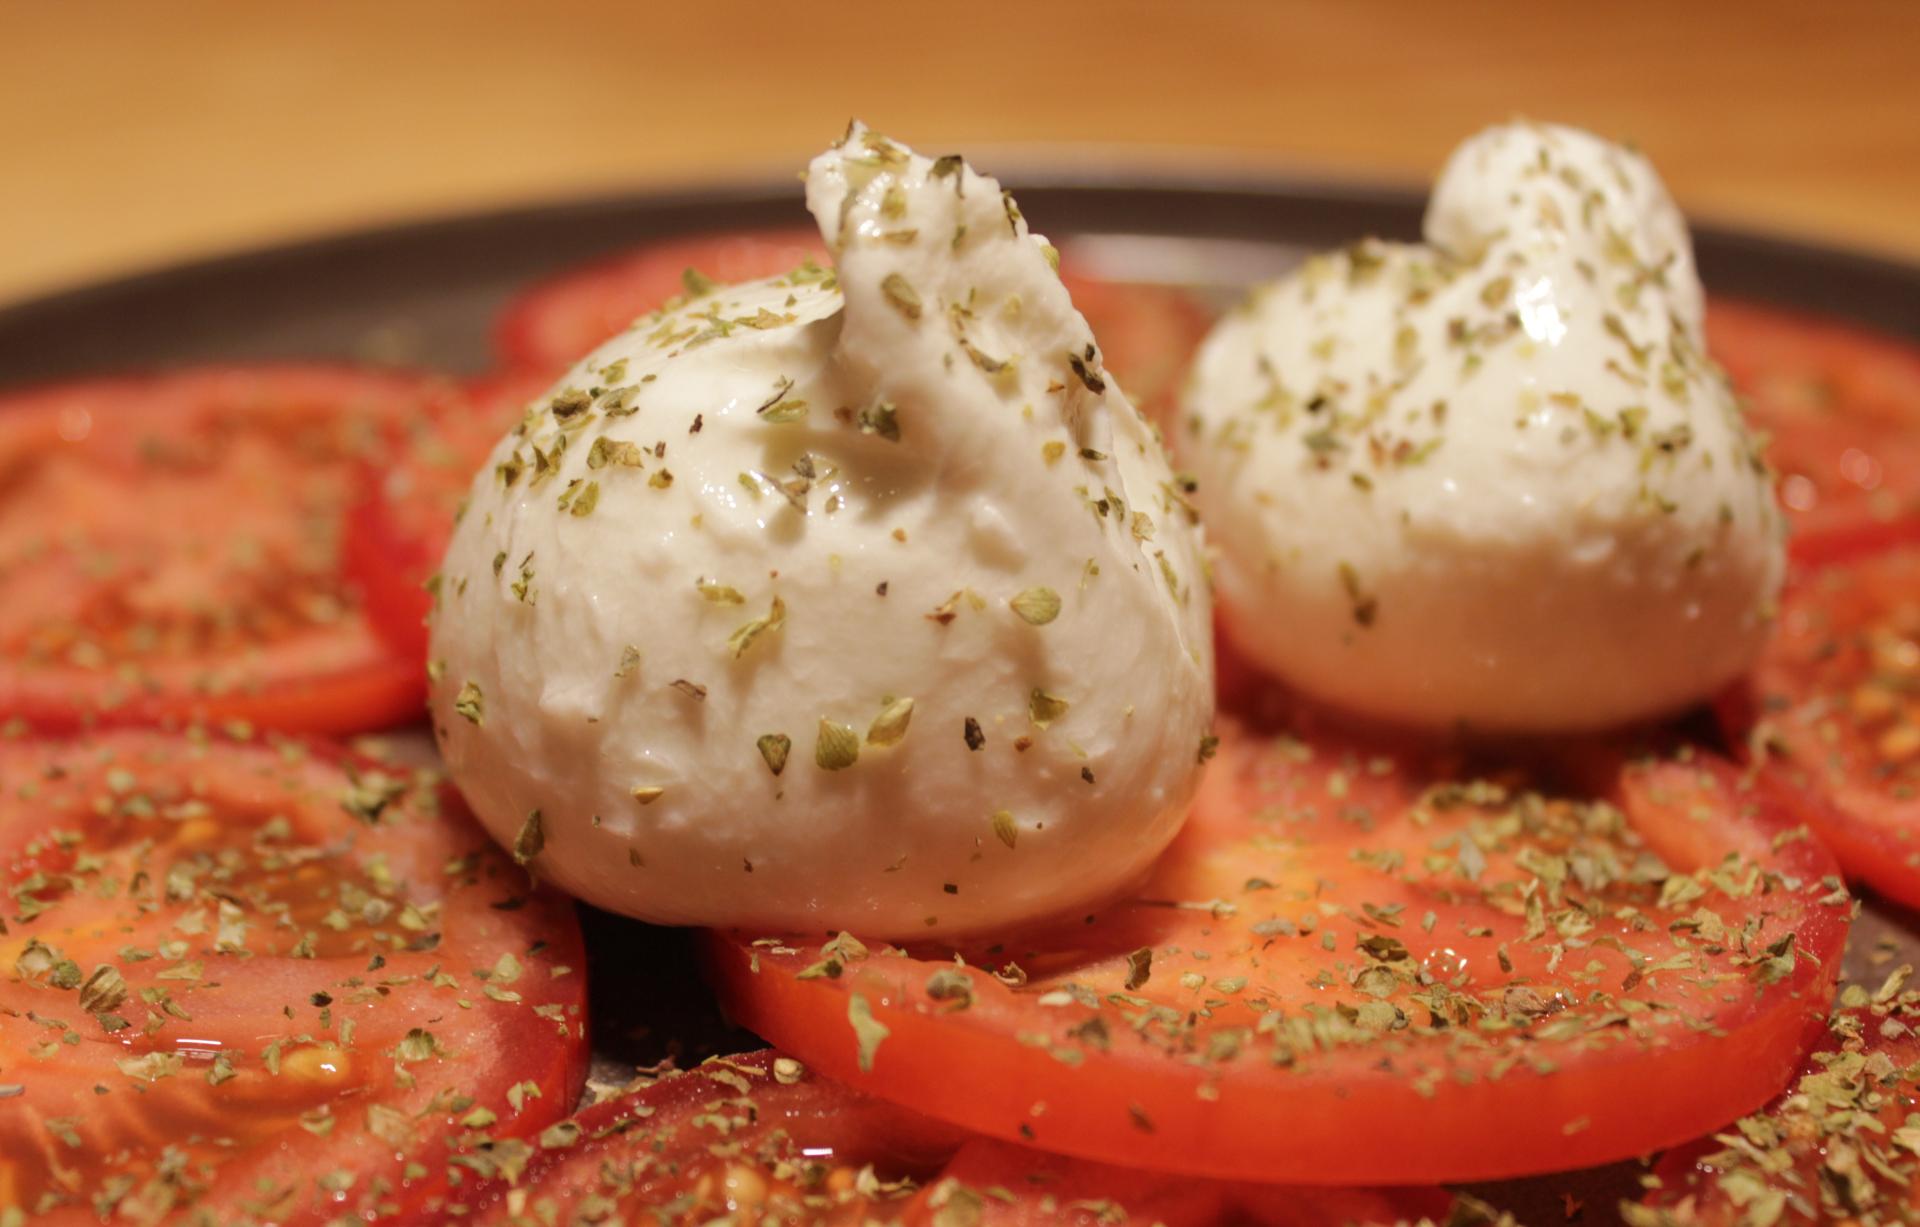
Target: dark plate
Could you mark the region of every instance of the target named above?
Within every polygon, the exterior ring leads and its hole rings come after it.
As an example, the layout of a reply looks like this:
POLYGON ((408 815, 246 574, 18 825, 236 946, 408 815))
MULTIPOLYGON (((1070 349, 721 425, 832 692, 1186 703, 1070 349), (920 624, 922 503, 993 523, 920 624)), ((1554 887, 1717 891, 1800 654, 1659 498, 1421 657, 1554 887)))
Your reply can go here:
MULTIPOLYGON (((487 368, 489 323, 510 294, 539 275, 629 244, 690 231, 804 222, 799 192, 788 182, 564 203, 373 230, 208 260, 0 308, 0 386, 118 370, 244 359, 320 357, 424 365, 474 373, 487 368)), ((1015 174, 1009 178, 1035 228, 1073 246, 1082 265, 1138 279, 1187 284, 1223 298, 1248 281, 1272 277, 1311 250, 1337 246, 1367 234, 1416 239, 1424 197, 1419 193, 1284 180, 1015 174)), ((737 1050, 757 1041, 726 1026, 699 985, 687 941, 680 935, 587 910, 597 1077, 618 1082, 637 1064, 737 1050)), ((1710 290, 1839 316, 1920 340, 1920 269, 1855 254, 1705 226, 1694 233, 1699 266, 1710 290)), ((1530 1224, 1614 1224, 1617 1199, 1636 1194, 1639 1164, 1620 1165, 1475 1189, 1530 1224)), ((1920 921, 1872 902, 1855 933, 1848 971, 1875 985, 1897 959, 1920 963, 1920 921)))
MULTIPOLYGON (((249 358, 332 356, 429 365, 476 372, 487 364, 487 323, 510 292, 534 276, 625 244, 692 230, 804 222, 799 192, 789 183, 564 203, 367 231, 204 261, 0 308, 0 386, 106 370, 249 358)), ((1013 176, 1023 209, 1039 229, 1054 236, 1131 234, 1157 241, 1128 245, 1129 272, 1227 285, 1270 274, 1308 249, 1336 246, 1363 235, 1417 238, 1423 197, 1414 191, 1348 188, 1290 180, 1054 175, 1013 176)), ((1804 307, 1920 338, 1920 270, 1856 254, 1708 227, 1695 233, 1699 263, 1708 285, 1718 291, 1804 307)))

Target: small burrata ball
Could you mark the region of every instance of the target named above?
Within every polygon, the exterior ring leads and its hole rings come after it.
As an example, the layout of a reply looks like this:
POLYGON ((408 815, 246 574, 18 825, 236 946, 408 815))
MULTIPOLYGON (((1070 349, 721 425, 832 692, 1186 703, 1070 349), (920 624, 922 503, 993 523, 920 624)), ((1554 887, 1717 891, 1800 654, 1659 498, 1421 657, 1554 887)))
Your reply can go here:
POLYGON ((1651 166, 1642 156, 1571 128, 1516 123, 1479 133, 1454 152, 1430 198, 1423 246, 1364 241, 1257 289, 1205 342, 1186 390, 1177 444, 1207 514, 1225 626, 1236 649, 1302 693, 1392 723, 1515 732, 1589 730, 1666 714, 1706 698, 1750 667, 1765 635, 1784 566, 1782 527, 1767 471, 1725 379, 1704 353, 1703 298, 1683 220, 1651 166))

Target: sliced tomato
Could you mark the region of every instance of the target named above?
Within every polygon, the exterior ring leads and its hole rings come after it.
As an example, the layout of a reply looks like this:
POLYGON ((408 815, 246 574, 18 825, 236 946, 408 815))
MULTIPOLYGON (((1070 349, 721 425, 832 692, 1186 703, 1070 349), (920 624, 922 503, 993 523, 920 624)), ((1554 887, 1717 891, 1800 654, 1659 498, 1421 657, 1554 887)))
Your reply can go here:
MULTIPOLYGON (((1838 1011, 1823 1042, 1805 1061, 1794 1084, 1765 1110, 1696 1145, 1670 1152, 1656 1168, 1649 1197, 1626 1218, 1637 1227, 1745 1227, 1750 1224, 1851 1223, 1911 1223, 1920 1218, 1920 1135, 1914 1118, 1920 1103, 1920 1012, 1915 993, 1901 991, 1902 971, 1869 1004, 1838 1011)), ((1856 988, 1849 993, 1865 1004, 1869 994, 1856 988)))
POLYGON ((812 227, 699 235, 649 244, 602 261, 566 271, 532 286, 509 303, 495 327, 495 349, 504 365, 536 369, 555 377, 601 343, 685 289, 690 272, 724 285, 786 273, 810 258, 823 265, 830 262, 818 233, 812 227))
POLYGON ((1801 564, 1782 593, 1776 626, 1750 679, 1720 706, 1729 741, 1761 756, 1768 781, 1790 790, 1807 821, 1834 850, 1845 872, 1908 906, 1920 906, 1920 529, 1906 543, 1884 550, 1837 555, 1824 565, 1801 564))
POLYGON ((1914 344, 1860 327, 1793 311, 1732 300, 1714 299, 1707 314, 1708 352, 1727 372, 1737 388, 1750 399, 1750 408, 1769 426, 1790 420, 1845 418, 1864 424, 1909 427, 1920 424, 1920 350, 1914 344))
POLYGON ((1100 344, 1106 369, 1112 372, 1132 402, 1163 426, 1173 420, 1175 402, 1192 358, 1212 326, 1212 315, 1193 295, 1172 286, 1106 280, 1087 275, 1064 263, 1061 274, 1076 307, 1083 313, 1100 344))
POLYGON ((568 1113, 585 1074, 584 953, 570 902, 537 891, 466 815, 453 791, 410 773, 292 742, 267 745, 130 730, 79 740, 0 740, 0 1157, 0 1205, 27 1209, 36 1223, 174 1221, 297 1224, 424 1215, 502 1149, 568 1113))
POLYGON ((716 1059, 591 1107, 539 1139, 541 1149, 524 1168, 469 1191, 462 1211, 478 1224, 544 1224, 588 1221, 588 1209, 629 1222, 703 1223, 740 1211, 754 1221, 858 1224, 893 1219, 907 1204, 919 1178, 936 1171, 963 1139, 959 1131, 825 1080, 793 1060, 762 1052, 736 1058, 716 1059))
POLYGON ((1598 794, 1509 769, 1479 774, 1439 751, 1398 748, 1298 723, 1260 733, 1230 720, 1187 828, 1132 897, 1081 918, 959 949, 716 934, 708 948, 717 989, 736 1021, 853 1085, 987 1134, 1106 1162, 1229 1178, 1333 1185, 1494 1178, 1603 1163, 1685 1140, 1762 1103, 1784 1083, 1826 1003, 1851 911, 1830 854, 1726 762, 1703 754, 1583 770, 1606 781, 1598 794))
POLYGON ((400 657, 375 633, 341 564, 341 533, 364 457, 383 453, 397 424, 449 392, 435 379, 319 367, 211 368, 53 386, 0 398, 0 570, 8 579, 8 598, 0 610, 0 717, 23 717, 42 730, 82 725, 239 720, 282 730, 347 732, 391 724, 420 714, 424 684, 417 665, 400 657))
POLYGON ((440 565, 457 516, 468 495, 472 478, 500 438, 518 421, 527 405, 553 382, 543 373, 530 371, 498 375, 474 382, 462 397, 446 399, 411 423, 398 452, 364 468, 357 498, 348 518, 345 553, 347 571, 364 593, 369 616, 384 639, 418 671, 426 659, 426 618, 432 600, 426 588, 440 565))
POLYGON ((1779 474, 1779 494, 1800 538, 1807 541, 1858 532, 1862 527, 1920 515, 1920 346, 1858 328, 1796 313, 1740 302, 1715 300, 1708 313, 1708 348, 1746 399, 1751 418, 1771 436, 1767 455, 1779 474))
POLYGON ((902 1218, 911 1227, 944 1227, 954 1221, 977 1221, 980 1227, 1105 1227, 1117 1223, 1151 1223, 1166 1227, 1215 1227, 1230 1224, 1264 1227, 1357 1227, 1446 1222, 1454 1200, 1437 1187, 1415 1186, 1388 1190, 1281 1186, 1204 1180, 1074 1159, 997 1141, 978 1139, 968 1142, 917 1197, 902 1218))
POLYGON ((900 1223, 905 1227, 1017 1227, 1021 1225, 1156 1222, 1168 1227, 1209 1227, 1229 1223, 1298 1227, 1397 1222, 1444 1216, 1451 1200, 1438 1189, 1314 1190, 1227 1184, 1108 1167, 978 1138, 822 1078, 798 1061, 770 1051, 712 1061, 599 1104, 541 1136, 541 1150, 521 1172, 474 1190, 462 1213, 493 1227, 545 1227, 557 1223, 609 1221, 700 1224, 735 1215, 749 1221, 812 1224, 900 1223))

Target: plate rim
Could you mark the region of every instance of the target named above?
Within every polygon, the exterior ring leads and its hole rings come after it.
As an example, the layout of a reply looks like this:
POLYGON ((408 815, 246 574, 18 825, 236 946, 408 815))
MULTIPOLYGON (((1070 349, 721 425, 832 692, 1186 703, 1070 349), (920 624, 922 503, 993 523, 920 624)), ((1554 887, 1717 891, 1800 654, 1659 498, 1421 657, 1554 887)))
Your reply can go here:
MULTIPOLYGON (((758 176, 663 187, 595 192, 446 212, 335 229, 167 261, 120 276, 99 277, 0 304, 0 334, 47 313, 83 311, 101 300, 254 269, 265 263, 307 261, 472 232, 597 221, 641 212, 663 216, 757 212, 799 202, 792 181, 758 176)), ((1328 209, 1347 207, 1366 213, 1410 213, 1425 207, 1426 189, 1366 179, 1264 170, 1022 167, 1017 156, 1003 178, 1017 195, 1048 197, 1153 196, 1328 209)), ((1688 219, 1695 247, 1769 263, 1828 265, 1841 277, 1901 281, 1920 300, 1920 261, 1884 252, 1717 221, 1688 219)), ((676 234, 728 228, 727 226, 668 226, 676 234)), ((1887 327, 1878 312, 1848 316, 1887 327)), ((1913 323, 1891 329, 1920 336, 1920 316, 1913 323)), ((1777 300, 1791 305, 1800 296, 1788 294, 1777 300)))

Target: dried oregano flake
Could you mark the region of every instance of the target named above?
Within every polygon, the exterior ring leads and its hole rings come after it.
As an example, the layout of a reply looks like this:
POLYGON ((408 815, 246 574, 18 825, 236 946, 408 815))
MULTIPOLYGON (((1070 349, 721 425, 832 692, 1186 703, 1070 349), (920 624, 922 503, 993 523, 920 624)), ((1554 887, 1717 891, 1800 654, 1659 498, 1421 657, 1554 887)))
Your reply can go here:
POLYGON ((885 747, 897 744, 906 736, 914 707, 914 701, 910 696, 890 700, 870 726, 866 736, 867 744, 885 747))
POLYGON ((739 659, 763 634, 779 629, 785 622, 785 604, 777 594, 772 599, 769 613, 763 617, 753 619, 739 627, 728 637, 727 646, 734 658, 739 659))
POLYGON ((541 811, 537 809, 531 811, 516 837, 512 851, 513 859, 524 867, 539 856, 545 845, 544 823, 541 811))
POLYGON ((922 301, 917 291, 899 272, 887 274, 881 284, 881 290, 891 304, 908 319, 918 321, 922 315, 922 301))
POLYGON ((1032 723, 1043 730, 1064 715, 1070 706, 1068 701, 1048 693, 1039 687, 1033 687, 1029 697, 1029 712, 1032 723))
POLYGON ((859 736, 852 727, 823 718, 819 722, 815 751, 815 760, 818 767, 831 771, 844 769, 851 766, 857 761, 859 753, 859 736))
POLYGON ((1151 947, 1143 947, 1133 951, 1127 956, 1128 970, 1125 987, 1128 991, 1134 991, 1145 985, 1150 978, 1153 953, 1151 947))
POLYGON ((614 673, 615 679, 624 680, 634 675, 641 663, 641 653, 635 645, 629 644, 624 646, 619 663, 614 673))
POLYGON ((993 814, 990 821, 993 832, 997 839, 1010 849, 1016 848, 1018 830, 1014 816, 1010 811, 1000 810, 993 814))
POLYGON ((696 580, 696 588, 707 601, 717 604, 725 604, 740 605, 745 603, 745 597, 738 589, 711 579, 703 577, 696 580))
POLYGON ((1061 599, 1056 591, 1049 587, 1035 586, 1024 590, 1011 599, 1009 603, 1014 612, 1029 624, 1037 626, 1049 624, 1057 618, 1061 610, 1061 599))
POLYGON ((758 750, 773 775, 777 777, 782 773, 787 762, 791 747, 791 739, 784 734, 772 733, 763 735, 757 739, 756 744, 758 750))
POLYGON ((855 1034, 858 1064, 862 1072, 872 1072, 875 1056, 881 1044, 890 1034, 890 1029, 874 1018, 868 1000, 858 992, 849 996, 848 1018, 855 1034))
POLYGON ((478 684, 469 679, 455 697, 454 712, 478 727, 484 722, 484 702, 482 690, 478 684))

